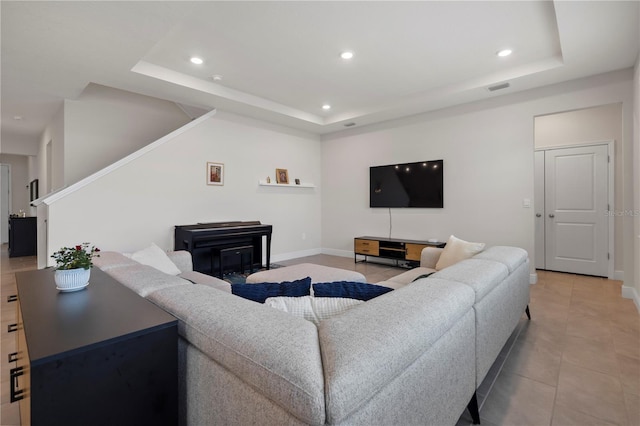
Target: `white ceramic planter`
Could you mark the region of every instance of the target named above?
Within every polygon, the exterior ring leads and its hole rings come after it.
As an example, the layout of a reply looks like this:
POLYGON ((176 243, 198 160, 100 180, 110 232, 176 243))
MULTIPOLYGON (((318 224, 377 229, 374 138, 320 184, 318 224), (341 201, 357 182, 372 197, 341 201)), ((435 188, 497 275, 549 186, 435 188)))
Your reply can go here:
POLYGON ((81 290, 87 286, 89 281, 91 269, 77 268, 78 269, 60 270, 56 270, 54 274, 54 279, 58 290, 65 292, 81 290))

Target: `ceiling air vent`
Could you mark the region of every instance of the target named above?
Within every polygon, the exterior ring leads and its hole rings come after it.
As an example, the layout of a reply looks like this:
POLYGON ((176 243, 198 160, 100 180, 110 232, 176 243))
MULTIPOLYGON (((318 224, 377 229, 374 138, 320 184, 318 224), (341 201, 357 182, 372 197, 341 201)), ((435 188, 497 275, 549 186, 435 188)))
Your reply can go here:
POLYGON ((501 83, 493 86, 489 86, 488 89, 491 92, 508 88, 511 85, 507 82, 503 83, 501 83))

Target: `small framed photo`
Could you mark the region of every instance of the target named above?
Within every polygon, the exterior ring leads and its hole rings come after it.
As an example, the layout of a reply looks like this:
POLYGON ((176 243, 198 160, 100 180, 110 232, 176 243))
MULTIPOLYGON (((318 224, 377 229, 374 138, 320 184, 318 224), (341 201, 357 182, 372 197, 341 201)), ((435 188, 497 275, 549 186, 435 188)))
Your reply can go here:
POLYGON ((39 198, 39 180, 37 179, 33 179, 35 180, 31 181, 29 186, 30 190, 30 202, 31 202, 39 198))
POLYGON ((207 162, 207 185, 224 185, 224 164, 221 163, 207 162))
POLYGON ((276 169, 276 182, 279 184, 289 184, 288 171, 287 169, 276 169))

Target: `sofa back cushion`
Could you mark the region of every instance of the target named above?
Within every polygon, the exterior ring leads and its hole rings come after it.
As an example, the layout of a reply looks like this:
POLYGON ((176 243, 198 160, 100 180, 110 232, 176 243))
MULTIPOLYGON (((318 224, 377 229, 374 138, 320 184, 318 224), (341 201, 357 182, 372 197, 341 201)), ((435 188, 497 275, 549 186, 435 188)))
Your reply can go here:
POLYGON ((163 289, 150 294, 147 298, 179 319, 179 334, 208 357, 303 422, 313 424, 325 424, 324 385, 317 330, 313 323, 277 310, 206 286, 193 285, 163 289))
POLYGON ((193 264, 192 257, 191 253, 185 250, 178 250, 174 251, 165 252, 167 256, 176 267, 183 273, 189 272, 193 271, 193 264))
POLYGON ((400 376, 433 346, 436 341, 473 308, 474 293, 468 286, 458 283, 430 278, 417 285, 409 285, 371 300, 330 319, 321 322, 318 327, 326 385, 327 423, 335 424, 342 422, 369 400, 400 376))
POLYGON ((431 277, 453 281, 465 284, 471 287, 474 291, 476 295, 476 302, 480 300, 506 278, 509 274, 508 268, 503 264, 495 261, 473 258, 464 260, 435 273, 431 277))
POLYGON ((144 298, 151 292, 164 288, 170 287, 191 285, 191 282, 176 276, 166 274, 150 266, 135 263, 135 264, 105 270, 105 272, 119 282, 132 290, 144 298))
POLYGON ((139 265, 139 263, 126 256, 121 253, 112 251, 101 251, 98 256, 93 258, 93 264, 98 267, 104 271, 125 266, 139 265))
POLYGON ((476 259, 490 260, 502 263, 509 269, 509 273, 513 273, 519 266, 528 260, 528 255, 527 251, 519 247, 503 246, 493 246, 475 256, 476 259))

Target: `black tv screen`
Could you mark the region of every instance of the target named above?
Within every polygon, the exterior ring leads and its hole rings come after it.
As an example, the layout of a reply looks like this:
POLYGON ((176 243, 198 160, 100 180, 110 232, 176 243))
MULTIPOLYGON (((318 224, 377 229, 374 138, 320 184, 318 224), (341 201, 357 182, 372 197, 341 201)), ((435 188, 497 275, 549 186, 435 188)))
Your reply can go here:
POLYGON ((400 207, 427 208, 443 208, 443 160, 435 160, 410 163, 370 167, 370 207, 396 208, 400 207))

